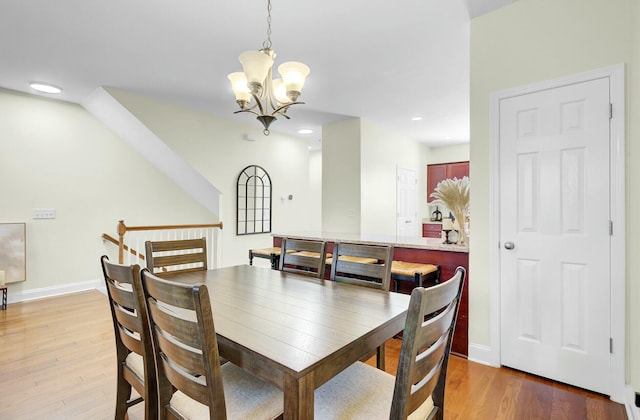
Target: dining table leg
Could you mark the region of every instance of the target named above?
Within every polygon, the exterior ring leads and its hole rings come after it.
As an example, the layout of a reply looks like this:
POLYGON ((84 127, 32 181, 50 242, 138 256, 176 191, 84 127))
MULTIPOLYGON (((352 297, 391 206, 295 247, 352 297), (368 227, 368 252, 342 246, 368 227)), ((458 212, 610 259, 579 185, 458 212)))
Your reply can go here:
POLYGON ((376 360, 377 368, 383 371, 387 370, 386 369, 386 360, 385 343, 384 343, 377 349, 376 360))
POLYGON ((314 413, 314 386, 313 373, 309 373, 308 375, 297 378, 292 375, 285 375, 284 404, 284 420, 313 419, 314 413))

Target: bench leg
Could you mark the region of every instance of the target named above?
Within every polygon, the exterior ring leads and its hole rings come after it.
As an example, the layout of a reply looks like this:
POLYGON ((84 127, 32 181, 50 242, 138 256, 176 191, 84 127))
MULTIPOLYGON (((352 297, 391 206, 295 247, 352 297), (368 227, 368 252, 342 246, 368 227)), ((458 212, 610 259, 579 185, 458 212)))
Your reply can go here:
POLYGON ((420 272, 416 272, 415 274, 414 272, 414 281, 415 287, 422 287, 423 279, 422 280, 422 275, 420 272))
POLYGON ((253 254, 251 250, 249 250, 249 265, 252 265, 253 259, 253 254))

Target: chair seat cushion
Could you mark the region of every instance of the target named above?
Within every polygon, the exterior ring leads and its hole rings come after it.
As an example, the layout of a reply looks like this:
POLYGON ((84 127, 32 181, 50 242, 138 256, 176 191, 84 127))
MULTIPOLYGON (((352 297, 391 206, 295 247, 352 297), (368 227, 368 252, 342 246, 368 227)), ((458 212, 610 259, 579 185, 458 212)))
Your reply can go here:
MULTIPOLYGON (((361 362, 356 362, 320 387, 315 391, 314 412, 315 418, 322 419, 357 419, 368 420, 389 418, 395 383, 395 377, 378 369, 361 362)), ((420 407, 409 416, 410 420, 425 419, 432 410, 433 404, 430 396, 420 407)))
POLYGON ((125 364, 138 376, 141 381, 144 381, 144 364, 143 357, 135 352, 131 352, 125 359, 125 364))
MULTIPOLYGON (((278 417, 283 411, 284 398, 282 391, 273 385, 260 379, 231 363, 225 363, 221 368, 227 415, 231 419, 270 419, 278 417)), ((180 391, 173 393, 170 403, 171 407, 187 419, 209 419, 209 408, 205 405, 192 399, 180 391)))
POLYGON ((413 277, 417 273, 421 273, 423 276, 438 270, 438 266, 431 264, 413 263, 411 262, 397 261, 393 260, 391 268, 391 274, 409 276, 413 277))

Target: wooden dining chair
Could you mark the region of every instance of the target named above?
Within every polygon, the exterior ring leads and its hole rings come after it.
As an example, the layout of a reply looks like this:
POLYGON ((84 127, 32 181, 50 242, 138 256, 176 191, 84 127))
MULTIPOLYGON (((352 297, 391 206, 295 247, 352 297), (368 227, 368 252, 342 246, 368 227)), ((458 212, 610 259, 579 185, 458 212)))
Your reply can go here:
POLYGON ((242 419, 271 419, 283 414, 284 393, 273 385, 262 380, 231 363, 226 363, 221 366, 215 329, 207 287, 203 284, 192 285, 174 282, 158 277, 145 268, 141 273, 143 288, 149 314, 149 322, 154 345, 158 377, 159 419, 175 418, 180 419, 224 419, 228 417, 242 419))
POLYGON ((144 299, 140 283, 140 266, 136 264, 129 266, 111 263, 107 256, 101 256, 101 263, 110 305, 115 336, 117 367, 117 386, 115 419, 124 419, 129 407, 143 401, 145 406, 145 419, 149 420, 157 418, 157 401, 156 374, 152 341, 148 325, 147 311, 144 305, 144 299), (131 398, 132 386, 141 397, 137 398, 131 398))
POLYGON ((354 244, 339 242, 334 244, 330 279, 336 281, 370 287, 388 291, 390 283, 391 262, 393 258, 393 246, 354 244))
POLYGON ((327 243, 324 241, 302 240, 287 238, 283 238, 281 245, 281 255, 279 265, 281 271, 293 272, 319 278, 324 278, 325 270, 325 262, 327 254, 327 243))
POLYGON ((447 367, 455 325, 466 273, 464 268, 458 267, 452 278, 437 285, 427 288, 420 287, 413 289, 405 325, 397 372, 395 377, 361 362, 355 363, 324 384, 315 391, 315 418, 347 419, 444 419, 444 401, 447 367))
MULTIPOLYGON (((330 280, 389 291, 390 281, 391 262, 393 258, 393 246, 354 244, 338 242, 334 244, 330 280)), ((376 351, 376 364, 379 369, 385 371, 385 347, 384 342, 376 351)), ((368 355, 363 360, 367 359, 373 355, 368 355)))
POLYGON ((157 275, 162 277, 173 274, 205 270, 207 270, 207 253, 206 238, 195 239, 162 241, 146 241, 145 244, 147 267, 150 271, 157 275))

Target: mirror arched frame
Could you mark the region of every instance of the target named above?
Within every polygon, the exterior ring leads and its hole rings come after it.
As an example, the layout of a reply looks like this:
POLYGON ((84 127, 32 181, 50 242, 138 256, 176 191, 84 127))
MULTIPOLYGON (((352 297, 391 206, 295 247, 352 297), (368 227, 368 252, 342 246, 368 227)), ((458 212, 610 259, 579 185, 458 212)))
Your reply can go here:
POLYGON ((237 235, 242 235, 266 233, 271 232, 272 200, 272 188, 270 176, 262 167, 255 165, 250 165, 242 170, 237 179, 237 235))

